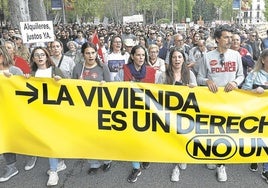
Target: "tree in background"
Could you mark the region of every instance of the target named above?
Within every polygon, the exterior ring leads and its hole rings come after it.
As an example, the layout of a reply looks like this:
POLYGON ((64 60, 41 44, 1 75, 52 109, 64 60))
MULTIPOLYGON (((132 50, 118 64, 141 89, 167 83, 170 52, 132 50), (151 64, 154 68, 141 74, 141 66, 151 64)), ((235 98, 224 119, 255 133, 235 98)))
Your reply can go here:
POLYGON ((186 4, 185 9, 186 9, 185 14, 185 18, 192 18, 192 13, 193 1, 192 0, 188 0, 187 2, 186 0, 186 4))
POLYGON ((28 6, 29 4, 29 9, 31 21, 46 21, 47 19, 46 11, 46 7, 44 5, 44 1, 42 0, 29 0, 28 6))
POLYGON ((139 0, 137 4, 136 14, 139 13, 143 14, 146 21, 146 22, 151 23, 156 23, 158 19, 165 17, 171 9, 171 7, 169 3, 167 3, 171 1, 155 0, 139 0))
MULTIPOLYGON (((43 21, 47 20, 44 3, 43 0, 19 0, 21 1, 15 0, 9 0, 7 6, 8 9, 11 16, 10 17, 10 23, 12 27, 16 27, 19 28, 20 26, 20 22, 37 21, 43 21)), ((4 6, 5 5, 4 3, 0 6, 4 6)))
POLYGON ((8 2, 10 12, 12 13, 12 17, 11 15, 10 20, 12 26, 15 27, 19 28, 20 27, 19 23, 22 22, 30 21, 30 17, 28 5, 28 0, 19 0, 21 1, 13 0, 9 0, 9 4, 8 2))
POLYGON ((177 14, 177 18, 179 22, 181 22, 185 21, 186 15, 186 8, 185 10, 186 4, 186 0, 178 0, 177 3, 178 1, 177 6, 178 10, 177 14))
POLYGON ((217 11, 214 4, 203 0, 196 0, 195 3, 195 5, 193 7, 193 21, 197 22, 200 18, 200 17, 207 22, 210 22, 216 19, 218 17, 214 16, 217 15, 217 11))
POLYGON ((268 19, 268 0, 265 0, 265 8, 264 15, 267 21, 268 19))
MULTIPOLYGON (((214 19, 219 20, 228 20, 230 21, 232 19, 233 15, 233 10, 232 8, 233 0, 206 0, 207 3, 212 3, 217 10, 217 15, 218 17, 214 19)), ((206 8, 205 6, 204 8, 206 8)))
MULTIPOLYGON (((94 19, 94 17, 98 17, 103 18, 110 10, 108 9, 112 9, 114 6, 118 6, 117 1, 118 0, 113 0, 115 1, 114 3, 116 4, 110 4, 111 7, 106 9, 104 8, 105 6, 104 0, 89 0, 91 1, 85 0, 77 0, 74 4, 74 10, 72 11, 66 11, 66 13, 67 15, 73 13, 73 12, 77 15, 82 18, 82 20, 86 22, 95 20, 94 19)), ((70 20, 70 18, 74 18, 77 17, 73 15, 73 17, 69 17, 69 22, 70 20)), ((71 21, 73 21, 72 19, 71 21)))
MULTIPOLYGON (((165 20, 165 22, 174 23, 184 22, 186 18, 190 18, 191 21, 198 21, 201 16, 205 22, 209 22, 220 19, 229 21, 237 15, 237 12, 233 11, 232 6, 233 0, 154 0, 69 0, 73 3, 73 8, 65 11, 66 19, 67 22, 76 22, 78 18, 85 22, 93 22, 96 17, 102 21, 104 17, 109 18, 109 21, 117 24, 121 24, 123 20, 123 16, 130 16, 136 14, 142 14, 144 17, 145 24, 155 23, 159 23, 158 20, 165 20), (172 8, 172 1, 174 5, 172 8)), ((0 12, 6 21, 17 27, 21 21, 54 20, 55 17, 61 17, 63 11, 61 10, 56 11, 51 9, 51 0, 0 0, 2 12, 0 12)), ((265 0, 266 4, 266 10, 268 7, 267 0, 265 0)), ((268 16, 267 10, 265 11, 266 18, 268 16)), ((64 3, 67 0, 63 0, 64 3)))

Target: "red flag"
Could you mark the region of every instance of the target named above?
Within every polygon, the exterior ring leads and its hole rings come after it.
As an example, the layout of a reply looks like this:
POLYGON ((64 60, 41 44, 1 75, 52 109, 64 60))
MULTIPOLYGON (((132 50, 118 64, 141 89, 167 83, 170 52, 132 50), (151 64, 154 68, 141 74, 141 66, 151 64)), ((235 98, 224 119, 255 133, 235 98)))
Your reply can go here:
POLYGON ((97 47, 98 51, 98 55, 99 55, 103 62, 104 64, 104 59, 103 55, 102 50, 99 46, 99 40, 97 32, 97 31, 96 29, 92 37, 92 43, 94 43, 97 47))

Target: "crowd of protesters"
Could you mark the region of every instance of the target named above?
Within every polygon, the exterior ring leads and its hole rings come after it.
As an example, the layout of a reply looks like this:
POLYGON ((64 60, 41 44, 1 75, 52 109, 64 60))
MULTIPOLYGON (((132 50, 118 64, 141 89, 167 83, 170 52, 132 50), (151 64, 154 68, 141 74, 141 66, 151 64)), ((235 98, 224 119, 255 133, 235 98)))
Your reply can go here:
MULTIPOLYGON (((54 25, 55 41, 36 44, 24 44, 19 29, 15 28, 2 28, 1 35, 0 73, 9 77, 13 74, 40 77, 54 77, 56 81, 63 78, 91 80, 102 82, 109 81, 125 81, 155 83, 174 85, 186 85, 191 88, 200 85, 206 85, 211 92, 216 93, 219 87, 224 87, 226 92, 239 88, 251 90, 257 93, 263 93, 263 90, 268 88, 268 49, 268 38, 260 38, 255 28, 247 29, 233 25, 220 25, 216 27, 201 26, 192 28, 188 28, 184 31, 178 31, 174 28, 161 25, 153 25, 131 24, 120 26, 115 25, 103 26, 68 24, 68 25, 54 25), (224 71, 229 62, 233 62, 236 68, 234 72, 221 71, 212 72, 209 61, 216 60, 218 67, 224 71), (95 72, 98 78, 92 76, 95 72)), ((67 168, 62 159, 49 159, 50 168, 47 172, 49 176, 47 186, 57 185, 59 179, 58 172, 67 168)), ((16 154, 4 153, 7 168, 0 178, 0 182, 7 181, 18 173, 16 166, 16 154)), ((151 165, 147 162, 132 162, 133 168, 127 180, 133 184, 141 174, 141 168, 146 169, 151 165)), ((89 174, 95 174, 100 167, 105 172, 111 168, 112 161, 92 160, 89 161, 89 174)), ((216 169, 218 181, 227 181, 227 175, 224 164, 207 164, 208 169, 216 169)), ((187 164, 180 163, 174 166, 171 177, 171 181, 179 181, 180 169, 187 169, 187 164)), ((32 169, 38 159, 32 156, 26 165, 25 170, 32 169)), ((261 176, 268 182, 268 172, 267 165, 265 165, 261 176)), ((258 164, 252 163, 249 170, 258 171, 258 164)))

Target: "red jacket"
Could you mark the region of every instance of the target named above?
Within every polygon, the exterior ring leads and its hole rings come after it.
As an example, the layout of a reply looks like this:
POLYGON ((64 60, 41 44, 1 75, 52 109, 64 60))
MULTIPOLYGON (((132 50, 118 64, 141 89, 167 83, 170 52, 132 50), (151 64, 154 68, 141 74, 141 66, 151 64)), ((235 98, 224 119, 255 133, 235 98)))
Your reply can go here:
POLYGON ((14 59, 15 66, 21 69, 24 74, 28 74, 32 71, 30 71, 30 67, 27 61, 23 59, 24 58, 18 56, 14 56, 13 61, 14 59))

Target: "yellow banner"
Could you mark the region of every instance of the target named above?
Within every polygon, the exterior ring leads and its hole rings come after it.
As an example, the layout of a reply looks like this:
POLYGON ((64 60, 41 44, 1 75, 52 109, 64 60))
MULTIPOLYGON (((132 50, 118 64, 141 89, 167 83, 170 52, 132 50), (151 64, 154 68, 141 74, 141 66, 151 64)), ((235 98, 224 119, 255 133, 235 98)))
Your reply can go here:
POLYGON ((19 76, 6 77, 0 76, 1 83, 0 88, 0 153, 9 152, 47 157, 105 159, 132 161, 165 162, 208 163, 238 163, 263 162, 268 161, 268 117, 267 92, 260 95, 241 90, 225 93, 222 88, 215 94, 209 91, 207 87, 190 88, 183 86, 122 82, 112 82, 101 85, 97 82, 64 79, 57 82, 52 79, 36 78, 27 79, 19 76))

